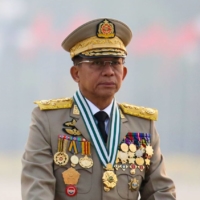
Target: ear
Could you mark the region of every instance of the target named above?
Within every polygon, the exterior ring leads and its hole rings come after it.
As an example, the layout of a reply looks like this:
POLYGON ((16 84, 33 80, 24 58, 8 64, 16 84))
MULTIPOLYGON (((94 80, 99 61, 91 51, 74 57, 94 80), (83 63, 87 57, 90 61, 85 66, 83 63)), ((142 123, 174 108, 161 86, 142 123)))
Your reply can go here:
POLYGON ((126 67, 124 65, 123 68, 123 75, 122 80, 124 80, 127 74, 127 70, 128 71, 126 67))
POLYGON ((71 75, 74 81, 78 83, 79 81, 79 68, 76 66, 72 66, 70 70, 71 75))

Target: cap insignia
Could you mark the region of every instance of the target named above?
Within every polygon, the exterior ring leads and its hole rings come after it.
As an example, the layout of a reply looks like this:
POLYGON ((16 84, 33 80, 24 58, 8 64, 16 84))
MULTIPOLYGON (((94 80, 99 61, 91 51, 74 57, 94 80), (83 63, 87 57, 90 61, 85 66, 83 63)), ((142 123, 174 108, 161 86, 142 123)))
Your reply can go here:
POLYGON ((114 24, 109 21, 106 19, 104 20, 98 24, 97 31, 97 37, 102 38, 111 38, 115 37, 115 28, 114 24))

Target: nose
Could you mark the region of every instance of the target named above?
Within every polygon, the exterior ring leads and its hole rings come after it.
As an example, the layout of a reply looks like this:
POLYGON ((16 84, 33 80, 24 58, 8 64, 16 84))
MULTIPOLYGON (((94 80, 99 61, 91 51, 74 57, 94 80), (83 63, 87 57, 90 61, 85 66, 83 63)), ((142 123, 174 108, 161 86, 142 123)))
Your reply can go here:
POLYGON ((104 76, 113 76, 114 75, 114 71, 112 65, 112 61, 104 61, 103 69, 102 74, 104 76), (106 64, 109 63, 108 65, 106 64))

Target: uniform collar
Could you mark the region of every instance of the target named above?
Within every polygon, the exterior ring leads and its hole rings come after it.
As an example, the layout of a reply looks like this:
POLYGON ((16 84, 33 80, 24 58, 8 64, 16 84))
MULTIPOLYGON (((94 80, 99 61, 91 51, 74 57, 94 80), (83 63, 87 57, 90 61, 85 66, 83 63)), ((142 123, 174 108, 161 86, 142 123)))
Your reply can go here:
POLYGON ((109 106, 108 105, 105 109, 101 110, 98 108, 90 101, 86 98, 85 98, 90 108, 93 115, 95 115, 97 112, 102 111, 106 112, 110 119, 110 116, 112 108, 113 100, 112 101, 109 106))

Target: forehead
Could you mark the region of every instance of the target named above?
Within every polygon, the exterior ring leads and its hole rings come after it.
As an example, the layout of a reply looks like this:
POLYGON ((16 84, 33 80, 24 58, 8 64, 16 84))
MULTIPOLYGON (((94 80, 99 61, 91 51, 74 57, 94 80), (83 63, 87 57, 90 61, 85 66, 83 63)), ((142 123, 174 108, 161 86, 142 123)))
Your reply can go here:
MULTIPOLYGON (((109 60, 107 61, 114 60, 124 60, 124 58, 120 57, 97 57, 95 58, 89 58, 89 60, 99 60, 106 61, 109 60)), ((83 60, 88 60, 88 58, 87 58, 83 60)))

